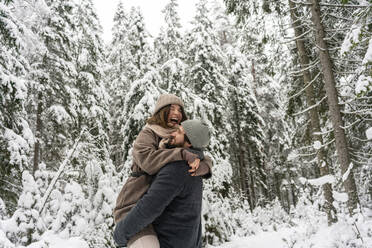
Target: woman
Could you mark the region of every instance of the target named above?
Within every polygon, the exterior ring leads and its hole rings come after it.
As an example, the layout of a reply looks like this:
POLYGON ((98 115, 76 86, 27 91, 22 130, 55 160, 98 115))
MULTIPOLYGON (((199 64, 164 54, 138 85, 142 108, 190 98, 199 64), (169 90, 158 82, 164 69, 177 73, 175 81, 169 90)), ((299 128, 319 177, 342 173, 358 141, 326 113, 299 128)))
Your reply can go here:
MULTIPOLYGON (((151 183, 152 175, 156 174, 163 166, 170 162, 181 160, 187 160, 191 168, 190 172, 194 175, 201 176, 210 175, 212 163, 210 158, 206 156, 201 162, 198 156, 190 151, 183 148, 179 148, 167 149, 159 148, 160 140, 169 138, 171 133, 175 131, 175 127, 183 121, 187 119, 184 110, 184 105, 181 99, 174 95, 170 94, 165 94, 160 96, 156 104, 153 116, 148 120, 146 125, 139 134, 134 143, 132 152, 133 158, 132 173, 119 194, 114 211, 115 224, 124 217, 143 195, 147 190, 151 183)), ((150 225, 132 238, 128 243, 128 247, 160 247, 154 229, 150 225)))

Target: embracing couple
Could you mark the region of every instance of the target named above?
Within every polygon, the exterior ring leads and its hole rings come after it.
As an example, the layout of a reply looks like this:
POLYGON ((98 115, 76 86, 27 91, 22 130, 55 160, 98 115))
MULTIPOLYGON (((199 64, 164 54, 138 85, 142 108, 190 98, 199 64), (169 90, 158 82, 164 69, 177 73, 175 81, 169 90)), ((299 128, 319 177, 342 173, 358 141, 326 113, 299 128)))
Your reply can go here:
POLYGON ((185 114, 183 101, 175 95, 165 94, 159 97, 153 114, 134 142, 132 153, 133 157, 133 164, 131 168, 131 174, 119 194, 114 211, 115 226, 114 235, 114 240, 119 247, 142 248, 166 248, 170 247, 185 248, 198 248, 202 246, 201 233, 202 177, 208 179, 211 175, 212 159, 203 153, 204 148, 208 146, 210 138, 208 127, 199 120, 188 120, 185 114))

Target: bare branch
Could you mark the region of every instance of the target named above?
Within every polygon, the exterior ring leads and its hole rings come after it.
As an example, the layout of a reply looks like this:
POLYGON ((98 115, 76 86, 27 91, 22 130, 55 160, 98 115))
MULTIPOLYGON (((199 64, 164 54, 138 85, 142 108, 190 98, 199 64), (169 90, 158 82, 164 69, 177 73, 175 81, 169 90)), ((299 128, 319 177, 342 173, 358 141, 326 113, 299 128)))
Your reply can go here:
POLYGON ((290 75, 301 73, 305 71, 307 71, 313 68, 317 65, 319 64, 319 60, 318 59, 316 60, 311 64, 310 64, 305 68, 300 69, 302 70, 294 71, 290 72, 290 75))
POLYGON ((304 113, 320 105, 320 103, 322 103, 327 97, 328 96, 324 96, 322 99, 315 104, 309 107, 304 110, 294 114, 291 116, 296 116, 304 113))
POLYGON ((308 31, 303 33, 299 36, 298 37, 294 37, 292 38, 291 36, 290 40, 288 40, 282 43, 283 45, 283 43, 287 43, 298 40, 299 39, 300 39, 305 36, 313 30, 308 30, 308 31))
POLYGON ((303 88, 298 92, 292 96, 287 99, 289 100, 298 96, 301 94, 303 94, 301 93, 307 89, 305 88, 308 88, 312 83, 316 81, 321 74, 319 71, 316 76, 303 88))

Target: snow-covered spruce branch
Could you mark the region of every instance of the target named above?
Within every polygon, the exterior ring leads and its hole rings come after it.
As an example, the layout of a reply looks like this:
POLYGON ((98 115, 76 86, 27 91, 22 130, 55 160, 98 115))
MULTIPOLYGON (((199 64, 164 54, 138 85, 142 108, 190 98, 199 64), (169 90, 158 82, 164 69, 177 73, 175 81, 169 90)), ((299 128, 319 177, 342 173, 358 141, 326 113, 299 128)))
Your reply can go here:
MULTIPOLYGON (((312 157, 317 155, 317 152, 314 152, 310 153, 305 153, 297 154, 296 158, 297 157, 312 157)), ((308 163, 310 164, 318 160, 317 159, 316 157, 311 161, 304 161, 301 163, 308 163)))
POLYGON ((350 8, 371 8, 372 6, 372 5, 363 5, 347 4, 335 4, 323 3, 319 3, 320 6, 329 7, 336 7, 345 8, 343 7, 350 8))
POLYGON ((302 68, 301 69, 296 71, 292 71, 288 74, 293 75, 294 75, 302 73, 305 71, 307 71, 315 67, 317 66, 315 65, 318 65, 320 61, 319 59, 315 60, 313 63, 306 65, 308 67, 302 68))
POLYGON ((363 156, 372 157, 372 153, 361 152, 357 150, 350 149, 350 153, 354 156, 362 158, 367 158, 365 157, 361 157, 363 156))
MULTIPOLYGON (((344 8, 342 7, 353 8, 368 8, 372 7, 372 5, 364 5, 346 4, 335 4, 323 3, 319 3, 320 6, 325 7, 337 7, 344 8)), ((312 3, 298 1, 292 0, 292 2, 299 5, 312 6, 312 3)))
POLYGON ((325 135, 333 132, 335 130, 333 128, 324 132, 315 132, 312 134, 317 135, 325 135))
MULTIPOLYGON (((296 16, 297 20, 296 22, 295 20, 295 23, 299 22, 300 19, 301 21, 301 24, 300 25, 296 24, 296 28, 304 28, 304 30, 307 30, 312 31, 310 30, 309 30, 311 26, 311 23, 306 20, 302 20, 305 17, 301 16, 296 16)), ((292 22, 289 22, 286 26, 284 30, 284 31, 291 30, 293 29, 293 25, 292 22)))
POLYGON ((334 142, 335 142, 335 139, 332 139, 332 140, 324 144, 323 144, 320 146, 316 148, 318 150, 328 146, 334 142))
MULTIPOLYGON (((17 185, 11 182, 11 180, 6 181, 2 179, 0 179, 0 180, 2 183, 2 185, 7 185, 11 186, 13 192, 15 190, 13 189, 18 189, 20 192, 22 189, 23 188, 19 185, 17 185)), ((6 180, 8 178, 7 176, 6 180)))
POLYGON ((342 114, 369 114, 371 110, 369 109, 361 109, 363 110, 349 111, 341 111, 342 114))
POLYGON ((305 146, 302 146, 296 149, 299 150, 306 150, 306 151, 314 147, 312 146, 314 145, 309 145, 305 146))
POLYGON ((359 119, 350 124, 346 126, 341 126, 341 129, 342 127, 345 131, 346 130, 352 127, 356 124, 362 121, 363 120, 359 119))
POLYGON ((301 115, 302 114, 320 105, 320 103, 322 103, 327 97, 328 96, 324 96, 322 99, 315 104, 311 106, 310 106, 304 110, 301 111, 292 115, 293 116, 301 115))
POLYGON ((372 163, 368 163, 369 161, 369 159, 368 158, 360 157, 359 156, 360 160, 359 160, 355 158, 351 157, 351 161, 356 164, 359 165, 364 164, 368 166, 371 166, 372 164, 372 163))
POLYGON ((301 36, 296 37, 292 37, 288 38, 290 37, 285 37, 286 40, 287 38, 289 39, 283 42, 280 43, 283 44, 289 43, 295 41, 299 39, 303 39, 301 38, 304 37, 309 33, 312 31, 310 30, 309 30, 305 32, 300 35, 301 36))
POLYGON ((350 28, 335 28, 333 29, 327 29, 323 30, 327 33, 330 32, 334 33, 335 32, 343 32, 341 31, 346 32, 350 30, 350 28))
POLYGON ((362 59, 358 60, 353 59, 339 58, 335 61, 336 62, 334 63, 339 62, 339 64, 343 64, 341 62, 357 63, 361 63, 360 64, 362 63, 362 59))
POLYGON ((330 174, 326 175, 325 175, 318 178, 312 179, 307 179, 303 177, 300 177, 299 180, 302 184, 306 184, 307 183, 314 186, 321 186, 328 183, 333 184, 336 180, 334 176, 330 174))
POLYGON ((315 165, 313 164, 317 163, 318 160, 316 156, 314 155, 312 159, 310 160, 305 159, 304 161, 301 161, 301 164, 306 166, 307 165, 315 165))
POLYGON ((63 171, 66 165, 69 161, 73 155, 76 150, 81 138, 85 131, 85 130, 86 129, 82 130, 78 138, 75 142, 73 146, 68 152, 66 157, 62 163, 61 164, 58 171, 57 172, 52 181, 49 185, 47 190, 44 195, 39 206, 41 206, 39 210, 39 214, 42 212, 50 195, 53 188, 55 184, 59 178, 63 171))
MULTIPOLYGON (((361 142, 368 142, 372 140, 366 139, 362 139, 358 137, 354 136, 352 136, 350 137, 361 142)), ((368 154, 371 155, 372 157, 372 154, 368 154)))
POLYGON ((316 48, 320 51, 328 51, 331 49, 327 48, 329 49, 325 49, 316 44, 314 44, 316 48))
POLYGON ((304 92, 312 83, 316 81, 321 74, 319 71, 316 76, 303 88, 298 92, 292 96, 287 99, 290 100, 298 96, 304 92))
POLYGON ((338 16, 328 13, 328 16, 338 19, 344 20, 345 21, 352 22, 355 20, 341 16, 338 16))
MULTIPOLYGON (((341 49, 340 48, 339 46, 335 47, 330 47, 327 49, 330 53, 334 51, 337 52, 341 49)), ((324 39, 325 41, 329 41, 333 38, 329 37, 324 39)))
POLYGON ((353 163, 351 162, 348 167, 348 168, 344 174, 342 176, 342 182, 345 182, 349 176, 351 172, 354 167, 353 163))
MULTIPOLYGON (((355 71, 341 71, 333 70, 336 74, 341 75, 355 75, 355 71)), ((339 88, 338 85, 337 88, 339 88)))
POLYGON ((372 96, 361 96, 363 97, 358 97, 359 100, 371 100, 372 98, 372 96))

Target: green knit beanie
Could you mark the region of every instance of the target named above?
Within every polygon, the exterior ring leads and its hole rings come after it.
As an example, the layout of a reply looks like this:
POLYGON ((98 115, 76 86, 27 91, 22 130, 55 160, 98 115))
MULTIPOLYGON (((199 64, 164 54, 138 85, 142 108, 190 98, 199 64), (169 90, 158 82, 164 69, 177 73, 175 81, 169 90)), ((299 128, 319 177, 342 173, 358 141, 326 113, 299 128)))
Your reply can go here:
POLYGON ((195 120, 187 120, 181 123, 182 126, 185 132, 193 147, 199 149, 203 149, 208 146, 210 139, 210 135, 209 128, 203 123, 199 120, 193 119, 195 120))
POLYGON ((184 108, 184 104, 182 100, 178 97, 176 95, 170 94, 164 94, 160 95, 156 103, 154 111, 154 114, 156 114, 159 110, 168 105, 175 104, 176 104, 184 108))

